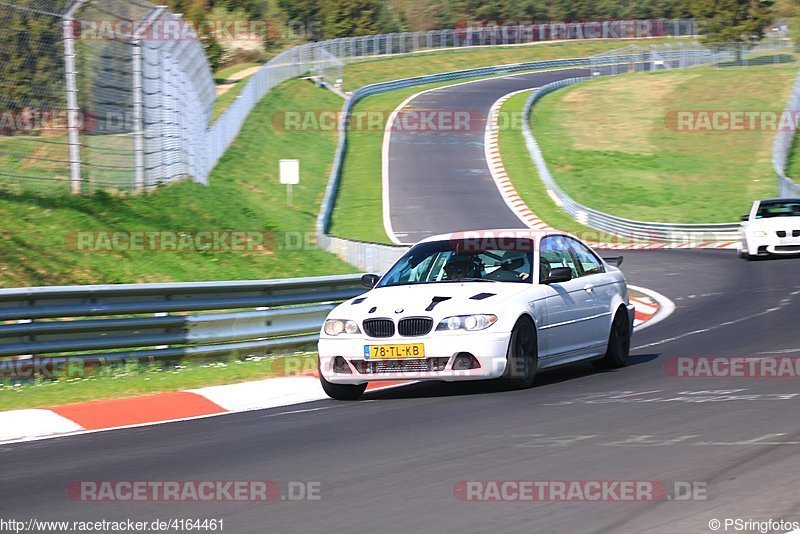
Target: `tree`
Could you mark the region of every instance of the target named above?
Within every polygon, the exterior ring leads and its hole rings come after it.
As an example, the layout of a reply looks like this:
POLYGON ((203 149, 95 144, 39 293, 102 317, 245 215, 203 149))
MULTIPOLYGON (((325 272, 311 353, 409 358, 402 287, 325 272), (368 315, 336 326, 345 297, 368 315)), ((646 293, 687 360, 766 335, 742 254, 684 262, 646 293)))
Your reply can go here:
POLYGON ((764 35, 764 29, 772 20, 772 0, 694 0, 692 6, 692 12, 696 18, 700 19, 704 42, 711 46, 723 46, 733 44, 739 45, 748 44, 761 40, 764 35))
POLYGON ((326 39, 344 37, 376 34, 392 30, 385 27, 386 22, 384 10, 386 6, 382 0, 323 0, 322 5, 323 27, 323 34, 326 39))
POLYGON ((27 5, 33 2, 21 1, 15 6, 0 5, 0 21, 4 30, 4 41, 0 49, 0 79, 3 88, 0 94, 0 104, 6 110, 19 110, 29 106, 38 109, 63 109, 65 105, 63 86, 64 75, 63 66, 63 53, 61 48, 62 32, 61 18, 39 14, 26 10, 27 5))

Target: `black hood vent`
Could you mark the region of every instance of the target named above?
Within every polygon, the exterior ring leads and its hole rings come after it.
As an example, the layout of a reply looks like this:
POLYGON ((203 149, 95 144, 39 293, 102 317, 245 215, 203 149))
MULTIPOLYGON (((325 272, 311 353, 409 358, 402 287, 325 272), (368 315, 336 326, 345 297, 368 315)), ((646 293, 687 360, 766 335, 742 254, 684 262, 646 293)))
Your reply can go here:
POLYGON ((487 293, 483 292, 485 293, 480 293, 470 297, 470 300, 476 300, 478 301, 486 299, 496 295, 497 294, 491 293, 487 293))
POLYGON ((440 303, 451 299, 453 297, 434 297, 429 305, 429 306, 424 310, 429 312, 433 311, 436 306, 440 303))

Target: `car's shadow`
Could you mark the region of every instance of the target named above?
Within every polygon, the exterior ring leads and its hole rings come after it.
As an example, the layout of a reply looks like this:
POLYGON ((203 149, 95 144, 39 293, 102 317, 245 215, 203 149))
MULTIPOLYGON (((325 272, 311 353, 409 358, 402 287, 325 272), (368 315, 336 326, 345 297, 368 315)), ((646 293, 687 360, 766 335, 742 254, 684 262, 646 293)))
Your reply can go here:
MULTIPOLYGON (((447 397, 508 392, 515 391, 499 380, 478 380, 474 381, 457 382, 426 381, 393 388, 369 392, 363 395, 363 400, 381 400, 447 397)), ((536 378, 533 390, 539 387, 556 384, 574 379, 596 374, 624 372, 625 368, 609 370, 601 370, 595 369, 590 362, 581 362, 541 372, 536 378)), ((631 355, 628 367, 644 364, 658 358, 661 354, 631 355)))
POLYGON ((800 259, 800 253, 796 254, 775 255, 763 256, 756 256, 749 259, 750 262, 766 262, 788 260, 796 260, 800 259))

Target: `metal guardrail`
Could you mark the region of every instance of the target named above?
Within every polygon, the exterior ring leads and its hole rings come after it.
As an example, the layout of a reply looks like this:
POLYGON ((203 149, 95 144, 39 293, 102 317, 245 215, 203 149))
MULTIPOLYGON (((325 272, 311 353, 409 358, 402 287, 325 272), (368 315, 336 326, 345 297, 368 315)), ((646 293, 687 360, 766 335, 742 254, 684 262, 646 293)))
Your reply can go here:
MULTIPOLYGON (((787 174, 787 168, 789 156, 791 153, 797 131, 790 129, 787 130, 780 130, 777 134, 773 146, 772 163, 777 176, 779 187, 779 196, 784 197, 800 197, 800 184, 795 183, 787 174)), ((793 118, 795 117, 800 109, 800 73, 794 83, 784 112, 793 118)), ((791 124, 796 124, 793 119, 791 124)))
MULTIPOLYGON (((547 189, 550 196, 558 205, 581 224, 609 233, 637 240, 650 241, 682 242, 691 241, 716 241, 737 240, 741 223, 697 224, 676 224, 633 220, 615 216, 590 208, 574 200, 559 187, 552 175, 532 131, 529 120, 523 120, 523 134, 527 148, 547 189)), ((533 106, 539 99, 558 89, 593 79, 588 77, 563 80, 545 85, 533 92, 523 108, 523 117, 530 117, 533 106)))
POLYGON ((46 287, 0 290, 0 321, 7 321, 0 325, 0 358, 34 354, 38 357, 54 355, 76 357, 91 361, 178 358, 199 355, 213 355, 294 347, 315 342, 324 319, 336 303, 363 293, 359 274, 327 277, 261 281, 46 287))

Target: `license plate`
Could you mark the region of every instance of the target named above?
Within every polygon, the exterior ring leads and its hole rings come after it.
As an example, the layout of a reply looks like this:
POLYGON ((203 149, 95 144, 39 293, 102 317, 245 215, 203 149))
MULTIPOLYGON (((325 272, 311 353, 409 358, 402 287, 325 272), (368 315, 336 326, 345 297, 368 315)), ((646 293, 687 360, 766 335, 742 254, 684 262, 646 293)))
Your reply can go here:
POLYGON ((800 245, 800 238, 784 238, 780 239, 780 244, 783 245, 800 245))
POLYGON ((368 360, 397 359, 406 359, 425 358, 424 344, 398 344, 396 345, 364 345, 364 357, 368 360))

